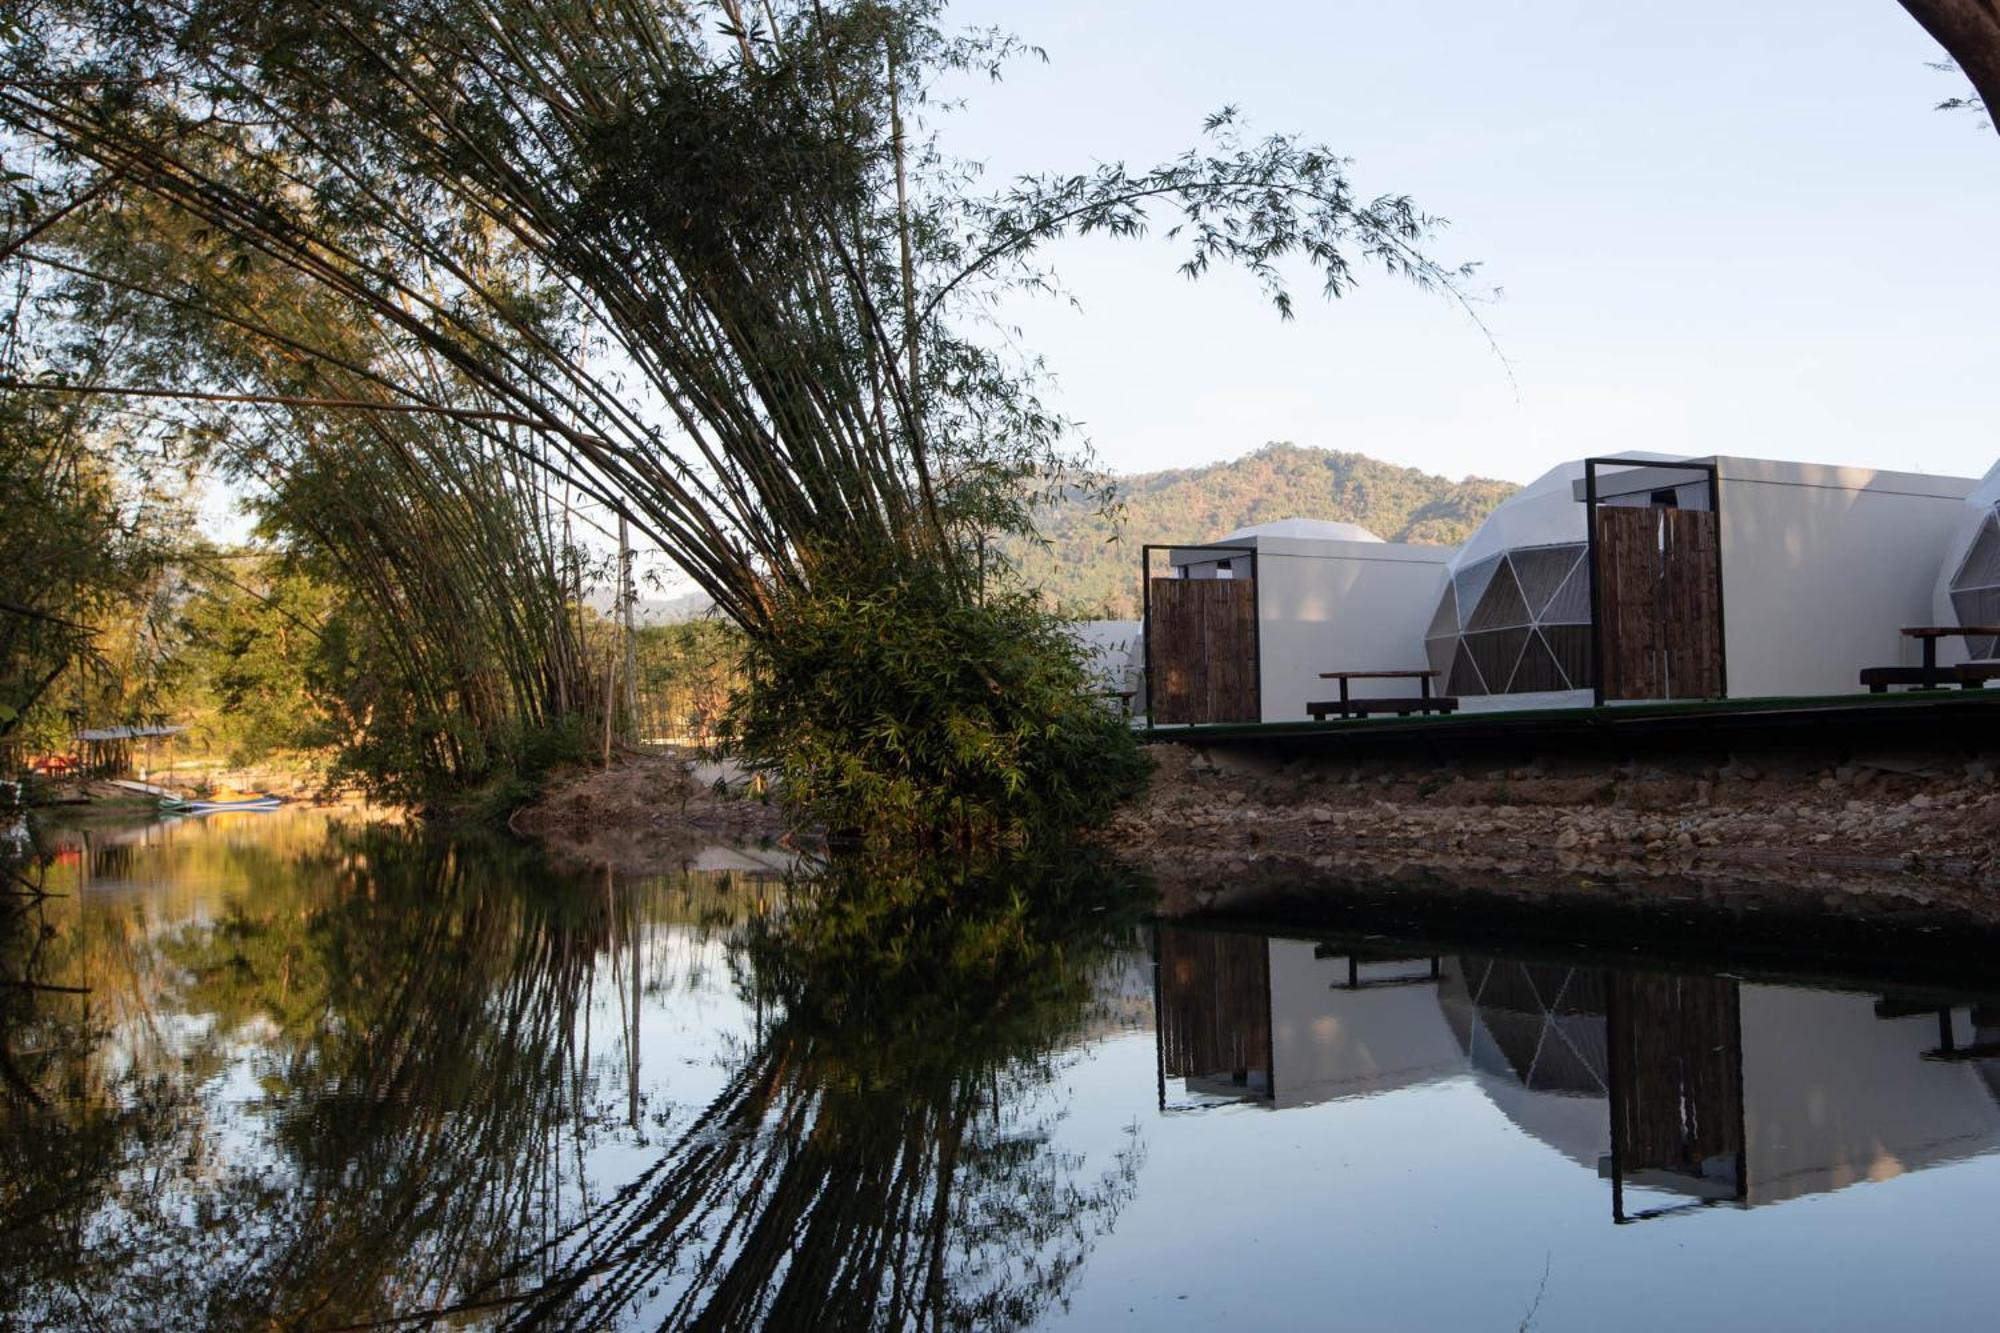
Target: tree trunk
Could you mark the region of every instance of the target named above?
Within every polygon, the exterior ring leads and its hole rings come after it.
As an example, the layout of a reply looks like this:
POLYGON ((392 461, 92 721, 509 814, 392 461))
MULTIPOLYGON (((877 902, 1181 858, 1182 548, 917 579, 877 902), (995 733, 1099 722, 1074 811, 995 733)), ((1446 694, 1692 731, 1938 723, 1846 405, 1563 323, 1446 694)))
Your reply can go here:
POLYGON ((2000 130, 2000 0, 1899 0, 1902 5, 1932 37, 1940 43, 1968 77, 1985 104, 1995 128, 2000 130))

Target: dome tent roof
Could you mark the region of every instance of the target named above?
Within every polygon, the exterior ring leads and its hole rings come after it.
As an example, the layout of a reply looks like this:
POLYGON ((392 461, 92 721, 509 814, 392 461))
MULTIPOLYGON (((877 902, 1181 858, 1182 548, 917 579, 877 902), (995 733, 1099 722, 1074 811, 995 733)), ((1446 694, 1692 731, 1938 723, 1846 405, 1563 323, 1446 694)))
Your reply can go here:
MULTIPOLYGON (((1559 464, 1500 503, 1459 551, 1453 567, 1463 567, 1503 551, 1517 548, 1585 541, 1588 535, 1583 505, 1575 499, 1574 484, 1584 478, 1584 461, 1575 460, 1559 464)), ((1686 457, 1633 451, 1619 455, 1611 461, 1642 463, 1671 463, 1689 461, 1686 457)))
POLYGON ((1240 528, 1217 540, 1224 542, 1240 541, 1258 537, 1380 543, 1383 539, 1362 526, 1345 522, 1297 517, 1290 517, 1240 528))

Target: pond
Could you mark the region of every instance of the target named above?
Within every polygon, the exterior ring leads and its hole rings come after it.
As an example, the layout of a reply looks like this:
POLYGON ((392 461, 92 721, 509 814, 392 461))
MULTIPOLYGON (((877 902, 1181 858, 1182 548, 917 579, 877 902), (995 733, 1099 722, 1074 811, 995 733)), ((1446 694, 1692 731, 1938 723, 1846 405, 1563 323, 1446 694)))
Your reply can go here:
POLYGON ((1152 922, 1144 885, 1086 851, 985 866, 845 869, 806 882, 774 852, 713 851, 668 874, 558 868, 514 845, 441 840, 302 812, 56 832, 29 880, 58 897, 0 905, 0 1327, 45 1328, 1212 1328, 1867 1328, 1991 1322, 1986 1263, 2000 1213, 2000 975, 1985 990, 1979 961, 1935 969, 1637 958, 1630 946, 1343 920, 1337 930, 1152 922))

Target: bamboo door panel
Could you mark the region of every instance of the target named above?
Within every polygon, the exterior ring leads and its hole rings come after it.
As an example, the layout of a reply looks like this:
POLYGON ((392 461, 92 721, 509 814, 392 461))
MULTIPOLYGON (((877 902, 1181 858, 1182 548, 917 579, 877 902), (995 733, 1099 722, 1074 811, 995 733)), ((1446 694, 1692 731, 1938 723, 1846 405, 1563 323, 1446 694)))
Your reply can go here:
POLYGON ((1603 505, 1597 509, 1597 569, 1600 625, 1599 644, 1600 677, 1605 699, 1657 699, 1665 697, 1665 664, 1661 632, 1659 525, 1657 509, 1603 505))
POLYGON ((1667 680, 1671 698, 1716 698, 1723 694, 1723 646, 1719 599, 1720 565, 1718 517, 1714 512, 1687 510, 1661 510, 1665 534, 1662 591, 1667 680))
POLYGON ((1152 678, 1149 683, 1154 721, 1167 724, 1253 722, 1260 719, 1256 614, 1256 588, 1254 579, 1157 579, 1151 580, 1149 634, 1152 678))
POLYGON ((1654 700, 1721 697, 1724 683, 1720 588, 1719 526, 1714 512, 1630 506, 1601 506, 1597 511, 1597 560, 1600 673, 1606 700, 1654 700))

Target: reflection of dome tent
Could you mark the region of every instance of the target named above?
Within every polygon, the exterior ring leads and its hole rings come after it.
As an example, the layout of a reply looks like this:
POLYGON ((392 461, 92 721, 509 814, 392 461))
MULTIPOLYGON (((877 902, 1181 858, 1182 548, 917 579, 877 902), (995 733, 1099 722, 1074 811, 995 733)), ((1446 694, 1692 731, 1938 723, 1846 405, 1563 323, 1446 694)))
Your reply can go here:
MULTIPOLYGON (((1990 625, 2000 621, 2000 464, 1996 464, 1966 501, 1967 510, 1941 567, 1935 597, 1935 611, 1939 624, 1990 625)), ((1940 661, 2000 657, 2000 640, 1985 638, 1946 641, 1940 650, 1940 661)))
POLYGON ((1593 1172, 1610 1148, 1607 1110, 1609 1081, 1603 971, 1464 955, 1445 960, 1436 996, 1439 1008, 1473 1068, 1482 1093, 1520 1129, 1593 1172))

